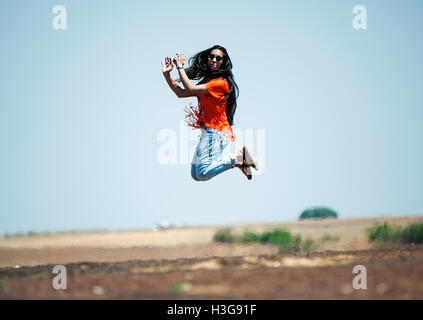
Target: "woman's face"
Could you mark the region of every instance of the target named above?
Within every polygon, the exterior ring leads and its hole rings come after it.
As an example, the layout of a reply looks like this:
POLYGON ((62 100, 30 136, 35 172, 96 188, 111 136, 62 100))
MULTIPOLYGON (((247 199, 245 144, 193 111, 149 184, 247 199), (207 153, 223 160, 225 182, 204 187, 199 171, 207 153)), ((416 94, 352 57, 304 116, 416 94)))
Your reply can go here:
POLYGON ((220 50, 219 49, 215 49, 211 51, 208 56, 208 64, 211 70, 214 71, 218 70, 221 66, 223 62, 224 53, 220 50))

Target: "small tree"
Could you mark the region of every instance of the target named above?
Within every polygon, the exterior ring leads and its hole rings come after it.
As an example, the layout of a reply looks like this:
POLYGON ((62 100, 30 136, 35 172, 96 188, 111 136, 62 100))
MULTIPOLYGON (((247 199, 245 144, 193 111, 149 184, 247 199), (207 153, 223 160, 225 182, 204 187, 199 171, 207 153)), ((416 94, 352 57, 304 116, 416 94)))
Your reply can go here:
POLYGON ((305 219, 318 218, 322 219, 327 218, 337 218, 337 213, 334 211, 328 208, 322 207, 316 207, 308 209, 307 209, 302 212, 299 218, 300 220, 305 219))

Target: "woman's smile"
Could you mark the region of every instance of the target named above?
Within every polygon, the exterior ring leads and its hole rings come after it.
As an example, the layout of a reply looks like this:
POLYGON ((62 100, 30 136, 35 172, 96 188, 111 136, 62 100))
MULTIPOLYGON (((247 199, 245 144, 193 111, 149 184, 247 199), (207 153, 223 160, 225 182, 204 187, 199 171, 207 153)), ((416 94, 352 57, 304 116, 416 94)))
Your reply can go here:
POLYGON ((214 49, 209 53, 208 60, 208 64, 210 68, 210 69, 214 71, 219 69, 223 62, 223 59, 224 55, 222 51, 218 49, 214 49))
POLYGON ((217 66, 218 68, 217 62, 211 61, 209 58, 209 65, 212 70, 214 70, 218 69, 217 66))

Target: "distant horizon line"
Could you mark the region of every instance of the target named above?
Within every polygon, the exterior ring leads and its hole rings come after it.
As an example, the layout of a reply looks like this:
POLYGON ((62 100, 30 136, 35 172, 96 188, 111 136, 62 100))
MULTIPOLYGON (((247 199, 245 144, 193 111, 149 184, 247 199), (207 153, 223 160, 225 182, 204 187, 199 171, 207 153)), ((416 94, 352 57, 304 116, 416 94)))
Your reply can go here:
POLYGON ((70 234, 97 233, 112 233, 135 232, 158 231, 163 231, 171 229, 196 228, 216 228, 252 225, 258 225, 288 223, 299 223, 321 221, 357 220, 384 219, 382 218, 398 219, 410 217, 423 217, 423 213, 411 213, 404 215, 396 215, 384 214, 376 216, 370 216, 340 217, 335 218, 331 217, 325 218, 312 218, 289 220, 256 221, 250 222, 236 222, 228 223, 206 224, 195 224, 191 225, 187 224, 176 225, 178 224, 169 223, 167 227, 160 226, 160 223, 154 223, 152 227, 139 228, 133 229, 129 228, 125 229, 111 229, 105 228, 91 229, 93 228, 85 229, 73 229, 58 231, 19 231, 11 233, 7 232, 0 234, 0 238, 26 237, 31 236, 62 235, 70 234))

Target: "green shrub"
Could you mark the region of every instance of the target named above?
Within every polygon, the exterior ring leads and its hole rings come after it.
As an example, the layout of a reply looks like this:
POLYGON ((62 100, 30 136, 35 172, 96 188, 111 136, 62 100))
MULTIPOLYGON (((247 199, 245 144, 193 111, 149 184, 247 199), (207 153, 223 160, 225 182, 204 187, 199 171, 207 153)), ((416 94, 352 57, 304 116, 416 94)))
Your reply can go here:
POLYGON ((190 291, 192 287, 191 283, 183 282, 181 283, 177 283, 169 285, 169 290, 172 291, 190 291))
POLYGON ((301 252, 302 246, 301 240, 301 236, 299 235, 297 235, 292 238, 290 243, 283 243, 279 244, 278 249, 279 254, 288 254, 292 253, 301 252))
POLYGON ((241 237, 241 241, 244 242, 257 242, 277 244, 284 244, 291 243, 292 239, 291 233, 287 230, 283 229, 275 229, 277 230, 268 231, 261 233, 248 232, 248 231, 244 232, 241 237))
POLYGON ((401 236, 401 228, 400 226, 392 225, 392 226, 385 222, 383 225, 376 225, 372 227, 366 229, 368 236, 369 241, 386 242, 391 242, 393 243, 400 242, 401 236))
POLYGON ((266 242, 274 244, 288 244, 292 242, 292 237, 290 232, 286 230, 282 229, 276 229, 276 230, 265 232, 261 235, 261 237, 260 241, 262 242, 266 242))
POLYGON ((328 208, 322 207, 315 207, 313 208, 304 210, 301 214, 299 218, 300 220, 305 219, 318 218, 322 219, 327 218, 337 218, 337 213, 334 211, 328 208))
POLYGON ((260 242, 260 235, 252 232, 245 231, 242 235, 241 237, 241 241, 244 242, 260 242))
POLYGON ((314 245, 314 241, 310 239, 306 239, 308 240, 305 240, 302 246, 302 252, 309 252, 313 251, 314 245))
POLYGON ((229 228, 225 228, 221 229, 218 229, 213 236, 213 241, 218 242, 228 243, 232 243, 235 242, 235 237, 232 233, 231 229, 229 228))
POLYGON ((313 241, 309 239, 302 243, 301 235, 292 235, 291 232, 285 229, 277 229, 268 231, 261 233, 257 233, 246 231, 240 236, 232 234, 230 229, 226 228, 217 230, 213 237, 213 241, 230 243, 239 241, 246 243, 254 242, 259 243, 270 243, 278 246, 280 254, 285 254, 297 252, 310 252, 313 247, 313 241))
POLYGON ((403 229, 401 233, 401 242, 404 243, 413 243, 418 244, 423 243, 423 223, 414 223, 403 229))
POLYGON ((413 243, 418 244, 423 243, 423 223, 414 223, 404 228, 394 225, 390 225, 385 222, 384 224, 371 227, 367 229, 369 242, 370 241, 381 243, 399 243, 408 244, 413 243))

